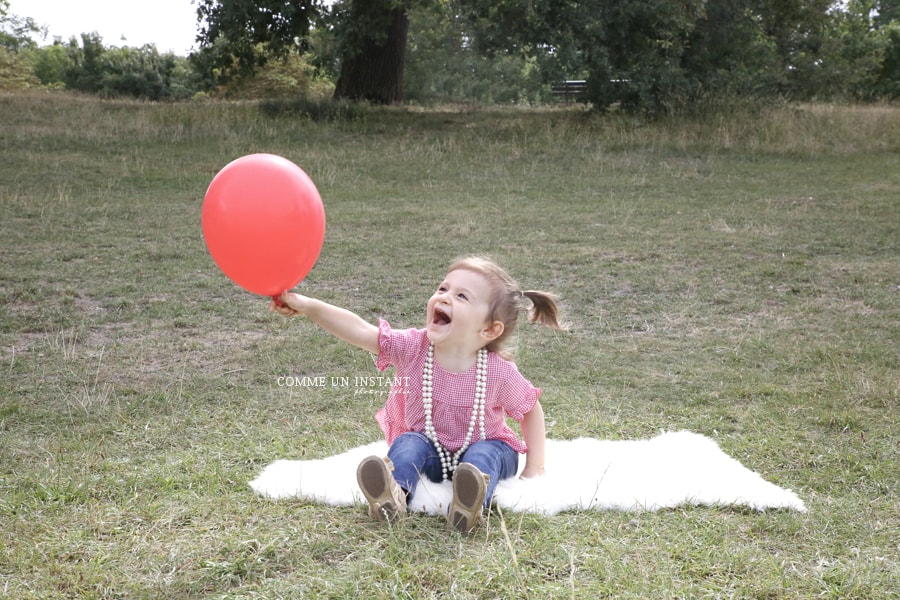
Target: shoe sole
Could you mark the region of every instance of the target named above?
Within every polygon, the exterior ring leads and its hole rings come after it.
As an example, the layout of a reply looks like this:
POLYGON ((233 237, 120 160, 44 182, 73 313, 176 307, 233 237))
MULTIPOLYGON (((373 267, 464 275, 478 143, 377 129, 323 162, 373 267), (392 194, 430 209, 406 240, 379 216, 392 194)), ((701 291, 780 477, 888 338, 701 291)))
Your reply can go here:
POLYGON ((451 526, 462 533, 468 533, 474 528, 481 516, 487 487, 484 474, 476 467, 468 463, 462 463, 455 469, 453 477, 453 498, 448 515, 448 520, 451 526))
POLYGON ((391 493, 389 477, 392 477, 387 459, 372 456, 365 459, 359 464, 357 471, 357 478, 359 486, 369 504, 369 515, 378 520, 393 520, 400 511, 391 493))

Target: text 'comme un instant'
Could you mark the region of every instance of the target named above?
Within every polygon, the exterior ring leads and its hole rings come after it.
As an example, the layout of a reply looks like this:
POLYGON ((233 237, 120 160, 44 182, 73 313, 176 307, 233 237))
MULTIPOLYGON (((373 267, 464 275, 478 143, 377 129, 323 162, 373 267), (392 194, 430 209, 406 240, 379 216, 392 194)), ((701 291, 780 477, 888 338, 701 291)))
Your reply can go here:
POLYGON ((341 388, 374 389, 378 391, 386 391, 395 386, 404 387, 409 383, 409 377, 367 376, 298 376, 287 375, 277 377, 276 384, 280 387, 330 388, 341 388))

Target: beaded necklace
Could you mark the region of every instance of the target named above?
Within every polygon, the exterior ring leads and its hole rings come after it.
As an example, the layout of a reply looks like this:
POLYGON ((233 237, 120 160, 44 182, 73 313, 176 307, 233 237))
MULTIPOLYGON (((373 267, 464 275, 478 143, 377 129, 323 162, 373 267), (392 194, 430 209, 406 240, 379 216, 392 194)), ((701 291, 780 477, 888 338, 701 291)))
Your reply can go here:
POLYGON ((485 431, 484 426, 488 351, 484 348, 479 349, 476 358, 476 387, 471 416, 467 433, 463 444, 457 452, 452 454, 439 443, 433 423, 432 414, 434 347, 431 343, 427 353, 423 370, 422 397, 425 415, 425 434, 433 443, 441 460, 443 479, 447 480, 449 474, 456 470, 460 458, 470 445, 474 434, 476 421, 479 425, 481 441, 485 439, 485 431))

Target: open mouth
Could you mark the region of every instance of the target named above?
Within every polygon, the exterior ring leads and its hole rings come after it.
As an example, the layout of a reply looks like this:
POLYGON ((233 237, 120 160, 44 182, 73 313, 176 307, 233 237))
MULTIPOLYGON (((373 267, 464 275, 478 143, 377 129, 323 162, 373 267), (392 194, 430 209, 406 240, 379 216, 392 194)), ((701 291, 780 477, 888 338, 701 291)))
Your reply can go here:
POLYGON ((433 312, 433 318, 432 323, 438 325, 447 325, 451 323, 451 319, 449 315, 442 309, 436 306, 433 312))

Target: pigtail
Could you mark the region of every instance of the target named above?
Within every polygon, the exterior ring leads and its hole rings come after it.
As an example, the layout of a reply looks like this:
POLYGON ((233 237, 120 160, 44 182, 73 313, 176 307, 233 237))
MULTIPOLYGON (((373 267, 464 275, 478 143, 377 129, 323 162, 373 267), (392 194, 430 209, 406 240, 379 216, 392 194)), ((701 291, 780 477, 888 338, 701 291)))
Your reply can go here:
POLYGON ((523 310, 527 311, 528 318, 532 321, 561 330, 566 330, 567 326, 560 322, 560 313, 557 303, 557 296, 551 293, 531 290, 523 292, 509 274, 493 261, 483 257, 466 257, 455 260, 450 266, 448 272, 458 269, 468 269, 485 277, 490 284, 493 292, 488 316, 490 321, 500 321, 504 326, 502 333, 491 341, 486 347, 506 360, 514 360, 514 335, 518 321, 523 310))
POLYGON ((567 327, 559 321, 559 309, 556 301, 558 297, 551 293, 533 290, 521 292, 522 296, 530 300, 531 307, 528 313, 529 320, 561 330, 565 330, 567 327))

